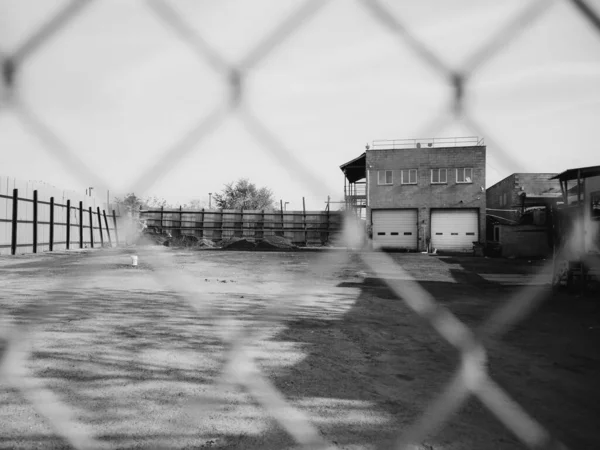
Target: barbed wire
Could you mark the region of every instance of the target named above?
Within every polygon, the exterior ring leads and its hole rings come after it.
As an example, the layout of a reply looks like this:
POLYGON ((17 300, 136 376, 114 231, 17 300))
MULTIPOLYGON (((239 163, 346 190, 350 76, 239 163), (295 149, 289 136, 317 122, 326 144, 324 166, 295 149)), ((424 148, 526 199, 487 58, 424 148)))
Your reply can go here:
MULTIPOLYGON (((472 331, 422 287, 389 256, 380 252, 359 253, 360 258, 375 275, 384 280, 389 288, 459 352, 459 368, 414 424, 398 436, 395 448, 404 449, 419 443, 446 422, 471 396, 475 396, 513 433, 529 448, 566 449, 545 428, 532 417, 490 377, 487 367, 487 342, 496 339, 529 314, 544 298, 538 286, 542 274, 498 310, 478 330, 472 331), (385 276, 392 268, 396 276, 392 278, 385 276)), ((234 114, 239 116, 251 134, 282 166, 296 172, 307 187, 319 191, 324 184, 253 111, 245 98, 245 80, 252 70, 269 58, 329 2, 318 0, 307 0, 271 30, 236 64, 228 61, 204 39, 201 32, 187 23, 171 2, 163 0, 146 0, 146 7, 193 52, 191 56, 209 65, 228 87, 228 97, 178 141, 164 150, 153 165, 132 183, 131 192, 144 192, 181 162, 185 156, 197 150, 198 144, 234 114)), ((261 311, 262 322, 243 324, 221 311, 211 298, 199 288, 194 278, 174 269, 173 257, 167 252, 158 252, 147 256, 155 278, 185 300, 199 315, 212 319, 224 333, 221 338, 226 348, 221 378, 216 385, 216 390, 225 390, 230 385, 242 386, 302 448, 332 448, 305 413, 293 406, 269 380, 255 362, 253 347, 264 335, 265 326, 281 323, 289 303, 273 304, 261 311)), ((359 0, 365 12, 372 15, 380 26, 397 37, 400 44, 409 46, 418 58, 445 81, 453 93, 451 103, 429 126, 435 128, 452 119, 461 121, 489 141, 487 129, 475 119, 466 106, 465 97, 471 76, 510 44, 558 1, 533 0, 465 59, 458 69, 452 68, 412 32, 383 2, 375 0, 359 0)), ((64 403, 39 381, 33 378, 26 367, 26 361, 31 352, 29 341, 43 317, 50 317, 68 302, 64 297, 50 305, 46 302, 24 322, 3 325, 0 340, 0 379, 20 392, 71 446, 78 449, 99 448, 107 446, 95 438, 89 429, 76 421, 73 407, 64 403)), ((30 130, 71 174, 99 186, 109 186, 107 182, 38 117, 19 95, 18 79, 21 66, 41 51, 46 43, 89 8, 92 0, 72 0, 40 27, 12 53, 0 52, 4 96, 0 104, 0 110, 12 108, 30 130)), ((569 0, 569 4, 590 22, 600 37, 600 16, 585 0, 569 0)), ((349 220, 341 243, 351 249, 359 247, 361 230, 353 229, 349 220)), ((347 256, 325 255, 316 270, 323 273, 334 270, 347 256)), ((512 154, 495 143, 496 155, 505 166, 522 167, 512 154)), ((297 283, 289 287, 300 297, 313 291, 297 283)), ((196 411, 198 417, 210 410, 213 403, 205 402, 196 411)))

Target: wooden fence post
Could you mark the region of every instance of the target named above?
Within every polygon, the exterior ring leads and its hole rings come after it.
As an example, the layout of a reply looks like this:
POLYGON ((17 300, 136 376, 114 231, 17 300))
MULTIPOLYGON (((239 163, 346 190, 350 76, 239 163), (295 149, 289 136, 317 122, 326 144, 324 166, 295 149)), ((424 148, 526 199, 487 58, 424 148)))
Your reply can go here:
POLYGON ((84 242, 83 233, 83 202, 79 200, 79 248, 83 248, 83 240, 84 242))
POLYGON ((97 207, 97 217, 99 228, 99 232, 101 247, 102 248, 104 247, 104 243, 102 227, 101 214, 100 209, 101 208, 97 207))
MULTIPOLYGON (((204 238, 204 218, 205 210, 203 207, 202 210, 200 217, 201 217, 200 228, 200 238, 204 238)), ((211 239, 212 237, 212 232, 211 234, 211 239)))
POLYGON ((305 246, 307 245, 308 241, 308 236, 306 220, 306 214, 305 201, 305 197, 303 197, 303 222, 304 236, 304 240, 305 246))
POLYGON ((254 230, 254 235, 255 239, 264 239, 264 210, 261 211, 261 216, 259 220, 256 224, 254 230))
POLYGON ((183 218, 182 211, 182 207, 180 204, 179 211, 179 231, 178 233, 180 238, 181 238, 183 234, 182 231, 182 216, 183 218))
POLYGON ((103 210, 103 216, 106 230, 109 246, 111 249, 112 247, 112 242, 111 238, 110 233, 108 222, 106 214, 106 210, 103 210))
POLYGON ((281 232, 280 236, 285 237, 284 226, 284 220, 283 207, 283 203, 281 199, 280 200, 280 204, 281 222, 281 232))
POLYGON ((70 249, 71 231, 71 215, 70 217, 71 209, 71 203, 70 199, 68 199, 66 205, 67 210, 66 221, 66 249, 68 250, 70 249))
POLYGON ((50 222, 49 227, 49 251, 53 251, 54 237, 54 197, 50 197, 50 201, 49 222, 50 222))
POLYGON ((244 237, 243 226, 243 218, 244 216, 243 207, 241 207, 240 214, 240 223, 239 221, 240 226, 239 230, 236 234, 236 228, 234 228, 234 235, 237 234, 238 236, 238 237, 242 238, 244 237))
POLYGON ((114 229, 115 233, 116 245, 118 248, 119 244, 119 239, 117 226, 117 222, 115 210, 113 208, 112 213, 112 214, 114 229))
POLYGON ((89 207, 88 208, 89 218, 90 238, 90 247, 93 248, 94 248, 94 244, 93 227, 93 217, 92 210, 91 206, 89 207))
POLYGON ((326 225, 325 242, 329 244, 330 238, 330 206, 329 195, 328 198, 326 220, 326 225))
POLYGON ((33 253, 37 253, 38 233, 38 191, 34 189, 33 194, 33 253))
POLYGON ((161 234, 163 232, 163 228, 164 212, 164 206, 161 206, 160 215, 160 230, 161 234))
POLYGON ((221 240, 223 240, 223 236, 224 220, 224 212, 222 208, 221 211, 221 240))
POLYGON ((17 243, 18 221, 18 189, 13 189, 12 208, 12 215, 11 250, 11 256, 16 254, 17 243))

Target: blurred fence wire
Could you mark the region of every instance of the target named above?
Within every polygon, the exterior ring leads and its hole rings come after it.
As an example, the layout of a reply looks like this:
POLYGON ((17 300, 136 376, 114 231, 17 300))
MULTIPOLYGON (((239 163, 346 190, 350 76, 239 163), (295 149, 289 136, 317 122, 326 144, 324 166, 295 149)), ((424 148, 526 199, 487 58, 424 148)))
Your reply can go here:
MULTIPOLYGON (((396 448, 407 449, 423 440, 447 421, 471 396, 475 396, 530 449, 559 449, 566 448, 532 417, 492 379, 487 369, 485 340, 499 335, 524 318, 540 299, 535 282, 499 310, 481 330, 471 330, 427 292, 384 252, 360 253, 367 266, 379 277, 386 280, 391 290, 417 314, 425 318, 442 337, 458 350, 461 359, 458 370, 413 426, 399 433, 396 448), (390 279, 386 274, 393 270, 396 276, 390 279)), ((228 95, 217 108, 206 116, 174 145, 165 149, 151 168, 138 176, 129 190, 136 193, 148 190, 158 177, 167 173, 233 114, 237 114, 255 139, 282 165, 299 172, 307 187, 323 185, 306 164, 288 148, 285 142, 259 118, 245 98, 245 81, 257 65, 267 59, 308 21, 319 15, 328 0, 310 0, 299 2, 295 12, 270 30, 237 62, 229 61, 204 38, 201 29, 195 29, 177 9, 177 2, 165 0, 146 0, 145 5, 167 29, 193 50, 195 57, 212 68, 228 87, 228 95)), ((228 347, 219 388, 225 390, 229 384, 241 386, 304 448, 325 448, 329 447, 307 415, 290 404, 268 380, 256 363, 252 351, 252 344, 260 335, 260 325, 227 324, 228 317, 196 287, 194 279, 168 267, 173 267, 168 253, 153 255, 154 276, 184 298, 198 313, 222 324, 221 329, 231 331, 220 336, 228 347)), ((467 108, 464 98, 471 76, 537 20, 559 0, 532 0, 520 13, 483 42, 458 69, 452 68, 434 51, 412 33, 409 27, 380 0, 360 0, 364 13, 372 15, 380 26, 396 37, 400 45, 408 45, 417 57, 446 82, 452 93, 451 103, 441 117, 434 118, 429 128, 433 133, 447 120, 461 120, 474 131, 490 140, 488 131, 467 108)), ((11 109, 67 170, 85 181, 108 187, 108 183, 96 172, 46 124, 24 100, 19 84, 20 68, 44 50, 44 46, 69 23, 84 15, 93 0, 72 0, 35 30, 16 50, 9 52, 0 49, 2 91, 0 113, 11 109)), ((104 447, 81 423, 75 424, 74 412, 46 387, 27 377, 26 363, 30 333, 51 314, 46 308, 33 312, 29 323, 3 324, 0 339, 0 374, 2 381, 16 388, 75 449, 104 447)), ((600 36, 600 19, 594 9, 584 0, 563 0, 590 22, 600 36)), ((285 304, 262 311, 264 323, 278 322, 285 304)), ((508 166, 518 168, 520 164, 509 151, 496 146, 497 154, 508 166)), ((332 270, 340 262, 330 255, 321 260, 323 271, 332 270)), ((353 231, 349 230, 344 243, 352 248, 353 231)), ((293 286, 299 297, 307 291, 304 286, 293 286)), ((54 303, 52 310, 57 311, 64 302, 54 303)))

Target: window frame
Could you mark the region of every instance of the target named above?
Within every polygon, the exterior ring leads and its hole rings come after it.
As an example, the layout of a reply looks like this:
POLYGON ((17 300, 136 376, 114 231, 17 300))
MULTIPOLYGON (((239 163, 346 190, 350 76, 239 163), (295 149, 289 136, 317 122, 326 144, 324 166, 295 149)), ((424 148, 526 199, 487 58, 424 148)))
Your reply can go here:
POLYGON ((448 182, 448 178, 447 174, 448 170, 447 168, 437 168, 435 169, 431 169, 431 184, 447 184, 448 182), (438 173, 438 181, 433 181, 433 175, 436 170, 438 173), (441 179, 441 174, 443 170, 445 174, 445 181, 440 181, 441 179))
POLYGON ((466 167, 464 168, 457 168, 456 171, 456 183, 459 184, 472 184, 473 182, 473 168, 466 167), (466 171, 470 169, 470 181, 465 181, 467 180, 466 171), (462 171, 463 179, 463 181, 459 181, 459 171, 462 171))
POLYGON ((378 170, 377 173, 378 173, 377 177, 378 185, 393 185, 393 171, 391 170, 378 170), (382 183, 380 174, 384 172, 384 179, 382 183), (387 180, 387 176, 388 172, 390 175, 390 181, 388 184, 387 180))
POLYGON ((404 185, 417 185, 418 183, 418 169, 414 168, 415 169, 401 169, 401 184, 404 185), (415 174, 415 182, 410 182, 410 175, 413 170, 415 174), (404 177, 404 173, 408 171, 408 182, 405 182, 404 177))
POLYGON ((600 221, 600 213, 596 212, 600 210, 600 191, 595 191, 590 193, 590 198, 589 203, 590 201, 589 207, 590 205, 590 217, 591 221, 600 221))

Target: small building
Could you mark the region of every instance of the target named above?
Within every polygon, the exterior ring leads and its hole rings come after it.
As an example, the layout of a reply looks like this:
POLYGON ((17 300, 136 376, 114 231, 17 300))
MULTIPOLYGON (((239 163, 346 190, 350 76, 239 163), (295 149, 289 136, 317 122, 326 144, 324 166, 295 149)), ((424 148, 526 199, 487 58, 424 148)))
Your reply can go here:
POLYGON ((562 201, 561 184, 553 178, 557 173, 514 173, 490 187, 486 191, 486 223, 488 248, 493 249, 493 253, 505 257, 546 257, 552 254, 551 210, 562 201))
POLYGON ((340 166, 345 176, 345 195, 347 208, 364 217, 374 248, 390 248, 417 251, 426 251, 434 248, 443 251, 472 251, 475 243, 482 243, 485 237, 485 210, 486 206, 485 183, 486 149, 483 140, 476 137, 411 139, 374 141, 362 155, 340 166))
POLYGON ((514 173, 490 187, 486 191, 486 206, 489 216, 494 216, 517 223, 528 208, 550 207, 563 200, 560 184, 555 178, 556 173, 514 173))

